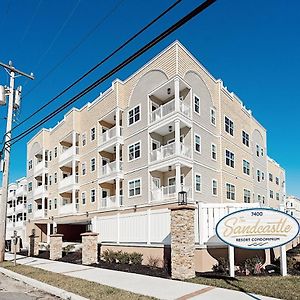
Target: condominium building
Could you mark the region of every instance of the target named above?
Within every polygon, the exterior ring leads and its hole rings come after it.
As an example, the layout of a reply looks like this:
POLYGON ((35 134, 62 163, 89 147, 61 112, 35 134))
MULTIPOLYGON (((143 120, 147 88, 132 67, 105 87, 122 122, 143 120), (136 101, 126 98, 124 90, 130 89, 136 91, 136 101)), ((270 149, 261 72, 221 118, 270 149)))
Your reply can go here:
POLYGON ((288 196, 286 199, 285 209, 286 213, 287 213, 294 217, 300 221, 300 199, 294 196, 288 196))
MULTIPOLYGON (((82 232, 86 230, 86 225, 100 216, 106 217, 144 211, 165 209, 172 203, 176 203, 179 191, 185 191, 189 202, 210 203, 257 203, 278 208, 285 191, 285 172, 278 164, 268 158, 266 129, 255 119, 252 113, 233 92, 229 92, 221 80, 215 79, 193 55, 179 42, 175 42, 124 81, 118 79, 112 82, 112 86, 92 102, 79 109, 72 108, 54 128, 40 130, 27 144, 28 216, 28 230, 35 229, 41 240, 46 241, 54 226, 64 235, 64 239, 72 241, 79 240, 82 232), (269 180, 272 173, 273 181, 269 180)), ((99 229, 93 222, 94 231, 99 229)), ((123 223, 116 223, 119 229, 123 223)), ((99 231, 102 240, 102 227, 99 231)))
POLYGON ((21 240, 21 246, 25 247, 27 245, 26 240, 27 240, 26 233, 26 225, 27 205, 26 207, 27 199, 27 180, 25 177, 18 179, 15 183, 11 183, 8 188, 7 213, 6 239, 6 241, 10 241, 12 236, 14 235, 14 231, 16 231, 21 240))

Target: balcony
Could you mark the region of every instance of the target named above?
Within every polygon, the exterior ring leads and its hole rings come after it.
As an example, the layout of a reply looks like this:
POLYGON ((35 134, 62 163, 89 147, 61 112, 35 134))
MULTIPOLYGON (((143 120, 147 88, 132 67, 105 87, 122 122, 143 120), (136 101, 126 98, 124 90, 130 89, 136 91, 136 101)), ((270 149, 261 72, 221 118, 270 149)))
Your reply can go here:
POLYGON ((59 164, 62 165, 67 162, 74 159, 79 160, 79 147, 75 146, 73 146, 71 147, 66 149, 61 152, 59 156, 59 164))
MULTIPOLYGON (((103 198, 101 199, 100 208, 114 208, 119 207, 116 196, 111 196, 109 197, 103 198)), ((119 197, 120 206, 124 205, 123 204, 123 197, 121 194, 119 197)))
POLYGON ((16 196, 15 197, 16 192, 14 191, 10 192, 8 194, 8 199, 10 200, 15 198, 16 196))
POLYGON ((115 179, 118 175, 121 178, 123 178, 123 162, 121 161, 119 162, 115 161, 110 163, 109 163, 101 167, 101 172, 99 178, 101 182, 110 181, 111 179, 115 179), (117 164, 119 163, 119 169, 117 172, 117 164))
POLYGON ((25 186, 21 186, 17 188, 16 193, 16 197, 20 196, 24 196, 22 195, 26 196, 27 194, 27 187, 25 186))
POLYGON ((7 229, 12 229, 14 227, 14 223, 12 221, 8 221, 6 225, 7 229))
MULTIPOLYGON (((172 185, 168 186, 161 186, 163 187, 157 189, 153 189, 151 192, 151 202, 173 202, 178 200, 178 196, 176 192, 176 185, 172 185)), ((190 186, 180 186, 180 191, 182 190, 187 192, 187 197, 190 202, 192 199, 192 190, 190 186)))
POLYGON ((26 225, 26 221, 20 220, 21 221, 17 221, 15 224, 15 227, 18 228, 22 228, 26 225))
POLYGON ((41 185, 36 187, 35 187, 33 192, 33 196, 35 199, 42 198, 43 196, 47 197, 48 193, 48 186, 41 185))
POLYGON ((63 179, 59 181, 58 186, 60 194, 62 192, 63 192, 78 188, 78 184, 79 176, 77 175, 75 175, 75 178, 73 175, 69 175, 71 176, 66 177, 63 179))
POLYGON ((99 145, 98 143, 99 149, 97 150, 102 151, 108 148, 108 151, 112 151, 113 149, 113 145, 117 143, 123 144, 124 143, 123 138, 123 128, 120 126, 115 126, 101 134, 99 140, 99 145))
POLYGON ((44 161, 41 161, 35 165, 34 168, 34 175, 36 175, 41 173, 44 172, 42 171, 47 172, 48 162, 44 161))
POLYGON ((16 205, 15 210, 17 212, 21 212, 26 211, 26 203, 20 203, 16 205))
MULTIPOLYGON (((173 99, 165 104, 160 106, 155 110, 150 113, 150 124, 154 123, 164 118, 165 118, 175 112, 175 99, 173 99)), ((179 101, 179 111, 184 115, 187 117, 190 117, 190 109, 189 105, 186 104, 181 101, 179 101)))
POLYGON ((7 206, 7 215, 12 215, 14 213, 15 209, 16 208, 12 206, 12 207, 7 206))
POLYGON ((47 210, 45 209, 46 210, 40 209, 36 209, 38 210, 34 211, 34 218, 36 219, 43 218, 47 216, 47 210))
POLYGON ((76 208, 74 208, 74 204, 72 203, 66 203, 68 204, 61 205, 59 208, 59 214, 71 214, 77 212, 76 208))

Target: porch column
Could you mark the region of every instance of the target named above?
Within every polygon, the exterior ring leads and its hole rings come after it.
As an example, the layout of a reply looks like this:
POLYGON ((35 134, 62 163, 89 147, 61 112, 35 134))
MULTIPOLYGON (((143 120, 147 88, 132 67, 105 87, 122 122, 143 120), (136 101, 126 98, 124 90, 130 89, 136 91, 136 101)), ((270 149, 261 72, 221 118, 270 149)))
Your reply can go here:
POLYGON ((50 228, 51 224, 49 223, 47 223, 47 242, 49 245, 50 241, 50 233, 51 235, 50 228))
POLYGON ((176 163, 178 164, 175 164, 175 174, 176 190, 176 195, 178 195, 178 194, 181 189, 181 167, 180 163, 176 163))
POLYGON ((120 135, 120 110, 117 106, 116 111, 116 136, 119 137, 120 135))
POLYGON ((116 193, 115 191, 116 199, 116 204, 119 208, 120 204, 120 178, 117 177, 116 180, 116 193))
POLYGON ((51 234, 50 239, 50 260, 57 260, 61 258, 62 258, 62 248, 63 242, 62 240, 63 234, 51 234))
POLYGON ((116 172, 118 173, 120 170, 120 143, 116 143, 116 172))
POLYGON ((174 81, 174 85, 175 101, 175 111, 178 112, 180 111, 180 93, 179 78, 175 78, 174 81))
POLYGON ((76 133, 74 130, 72 133, 72 139, 73 153, 75 156, 76 152, 76 133))
POLYGON ((175 120, 175 151, 176 155, 180 155, 180 120, 175 120))

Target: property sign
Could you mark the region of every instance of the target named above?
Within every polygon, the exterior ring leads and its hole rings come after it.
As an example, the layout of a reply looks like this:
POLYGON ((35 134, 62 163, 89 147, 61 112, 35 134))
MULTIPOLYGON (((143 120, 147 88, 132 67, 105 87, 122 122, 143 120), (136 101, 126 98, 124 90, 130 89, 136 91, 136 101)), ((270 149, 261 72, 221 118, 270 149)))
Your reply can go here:
POLYGON ((247 209, 234 212, 226 216, 219 221, 216 227, 216 234, 225 243, 234 247, 250 249, 266 249, 281 246, 293 240, 299 233, 299 223, 295 218, 281 211, 264 208, 254 208, 250 209, 247 209))

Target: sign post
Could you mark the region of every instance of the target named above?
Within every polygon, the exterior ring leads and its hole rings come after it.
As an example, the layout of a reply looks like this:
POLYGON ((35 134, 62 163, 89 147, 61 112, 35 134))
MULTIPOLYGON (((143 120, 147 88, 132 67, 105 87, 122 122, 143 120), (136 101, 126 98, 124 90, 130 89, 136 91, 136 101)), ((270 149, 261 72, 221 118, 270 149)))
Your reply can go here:
POLYGON ((228 246, 229 260, 229 273, 230 277, 235 277, 235 269, 234 260, 235 262, 234 255, 234 247, 230 245, 228 246))

